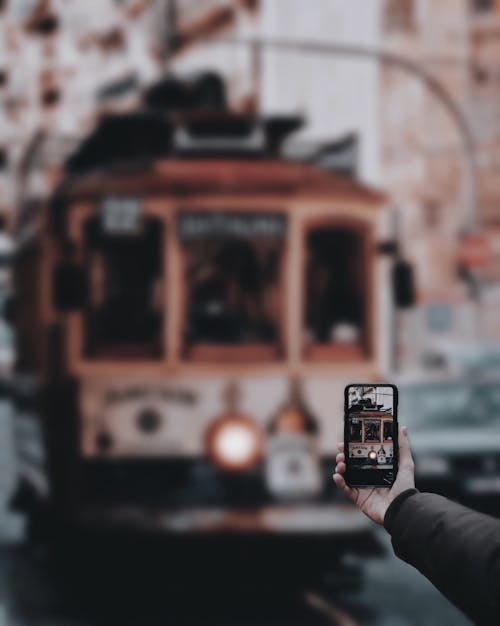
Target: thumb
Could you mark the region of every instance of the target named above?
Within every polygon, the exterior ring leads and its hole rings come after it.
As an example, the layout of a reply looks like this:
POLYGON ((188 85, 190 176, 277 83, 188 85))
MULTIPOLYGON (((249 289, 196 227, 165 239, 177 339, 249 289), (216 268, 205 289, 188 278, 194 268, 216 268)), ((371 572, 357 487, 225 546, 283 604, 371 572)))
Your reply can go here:
POLYGON ((407 426, 402 426, 399 430, 399 438, 398 442, 399 446, 399 463, 400 467, 404 467, 413 471, 414 463, 411 451, 410 443, 408 437, 408 430, 407 426))

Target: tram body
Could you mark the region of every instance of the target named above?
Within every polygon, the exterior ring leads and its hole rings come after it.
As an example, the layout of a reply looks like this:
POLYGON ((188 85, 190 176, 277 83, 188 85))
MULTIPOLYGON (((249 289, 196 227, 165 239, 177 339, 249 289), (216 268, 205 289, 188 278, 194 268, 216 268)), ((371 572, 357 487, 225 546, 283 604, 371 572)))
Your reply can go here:
POLYGON ((43 512, 71 524, 103 529, 121 525, 141 532, 208 537, 236 531, 256 536, 317 537, 338 548, 369 532, 365 519, 339 498, 330 480, 338 441, 342 439, 343 389, 347 382, 380 379, 389 346, 389 329, 382 323, 389 299, 389 263, 376 252, 376 244, 384 235, 384 196, 350 179, 304 164, 271 157, 220 157, 220 153, 186 158, 168 155, 125 168, 102 165, 76 175, 66 174, 56 194, 34 208, 28 201, 21 209, 15 275, 17 293, 18 375, 19 493, 16 501, 33 517, 43 512))
POLYGON ((351 431, 349 441, 349 457, 363 461, 368 466, 376 466, 381 469, 392 467, 393 459, 393 416, 379 410, 365 410, 350 413, 351 431))

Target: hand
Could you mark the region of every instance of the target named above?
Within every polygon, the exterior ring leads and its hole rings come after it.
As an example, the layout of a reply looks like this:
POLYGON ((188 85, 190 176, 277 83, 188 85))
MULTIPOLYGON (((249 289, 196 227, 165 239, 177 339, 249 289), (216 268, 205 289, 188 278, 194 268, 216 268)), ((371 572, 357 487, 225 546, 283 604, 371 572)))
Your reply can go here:
POLYGON ((333 479, 338 488, 342 490, 356 505, 363 513, 375 522, 382 525, 387 509, 392 501, 402 492, 415 486, 414 479, 414 464, 409 443, 407 426, 403 426, 399 431, 399 465, 396 480, 390 489, 384 488, 352 488, 347 485, 343 476, 346 470, 344 450, 344 443, 338 443, 339 452, 336 457, 336 467, 333 479))

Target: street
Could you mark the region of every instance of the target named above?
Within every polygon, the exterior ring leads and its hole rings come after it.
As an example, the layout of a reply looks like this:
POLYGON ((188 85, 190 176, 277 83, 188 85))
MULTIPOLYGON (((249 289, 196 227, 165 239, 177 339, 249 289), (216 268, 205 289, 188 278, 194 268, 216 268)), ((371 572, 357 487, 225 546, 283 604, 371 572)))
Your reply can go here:
MULTIPOLYGON (((0 456, 3 460, 0 494, 0 626, 144 626, 146 614, 149 624, 165 625, 177 623, 206 625, 208 621, 219 626, 253 623, 261 626, 331 624, 370 626, 464 626, 470 623, 417 572, 391 554, 390 539, 384 529, 376 529, 377 537, 384 547, 384 557, 371 558, 362 564, 360 559, 351 560, 346 564, 350 570, 361 566, 365 577, 360 590, 350 584, 336 592, 312 589, 304 589, 288 597, 282 594, 270 604, 257 580, 246 596, 248 604, 233 602, 217 588, 210 590, 209 583, 202 589, 175 590, 170 599, 164 590, 160 572, 168 573, 168 558, 156 568, 153 562, 148 569, 130 566, 130 572, 102 573, 103 580, 99 580, 100 567, 96 565, 89 580, 80 581, 82 587, 76 594, 70 581, 74 580, 74 570, 68 578, 65 572, 55 568, 43 546, 32 547, 23 539, 24 525, 22 517, 9 512, 7 502, 14 479, 14 459, 10 437, 10 408, 7 402, 0 405, 0 456), (123 584, 134 591, 125 594, 123 584)), ((79 569, 74 563, 70 570, 79 569)))
MULTIPOLYGON (((92 597, 69 592, 59 573, 54 572, 42 550, 33 550, 22 542, 4 543, 0 551, 0 624, 10 626, 104 626, 145 624, 146 615, 148 624, 206 624, 206 616, 210 615, 210 624, 268 624, 272 626, 280 624, 357 624, 361 626, 464 626, 470 623, 454 608, 417 572, 391 555, 388 537, 380 529, 379 534, 386 547, 387 555, 380 559, 374 559, 365 565, 365 581, 361 591, 343 591, 330 597, 315 590, 304 590, 303 597, 292 598, 289 603, 263 606, 257 597, 251 607, 239 606, 237 612, 228 598, 223 598, 220 589, 214 589, 213 594, 218 597, 216 611, 208 589, 203 589, 202 598, 189 598, 180 602, 177 593, 172 606, 161 596, 152 602, 150 591, 159 585, 150 579, 154 570, 138 575, 140 581, 135 597, 122 597, 119 604, 111 600, 119 590, 113 588, 113 580, 108 578, 106 593, 100 593, 97 605, 92 597), (205 602, 210 602, 210 611, 206 610, 205 602), (109 605, 102 601, 109 597, 109 605)), ((252 592, 258 594, 258 583, 252 592)))

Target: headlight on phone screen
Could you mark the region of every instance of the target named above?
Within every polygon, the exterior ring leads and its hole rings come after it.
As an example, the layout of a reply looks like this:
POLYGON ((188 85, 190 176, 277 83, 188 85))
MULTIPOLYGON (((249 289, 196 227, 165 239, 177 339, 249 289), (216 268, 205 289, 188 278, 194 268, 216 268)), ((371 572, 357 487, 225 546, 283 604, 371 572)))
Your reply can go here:
POLYGON ((250 418, 244 415, 235 413, 230 413, 217 418, 209 427, 206 437, 206 447, 209 456, 216 465, 222 469, 236 472, 248 469, 255 465, 262 455, 263 447, 263 436, 260 427, 250 418))

